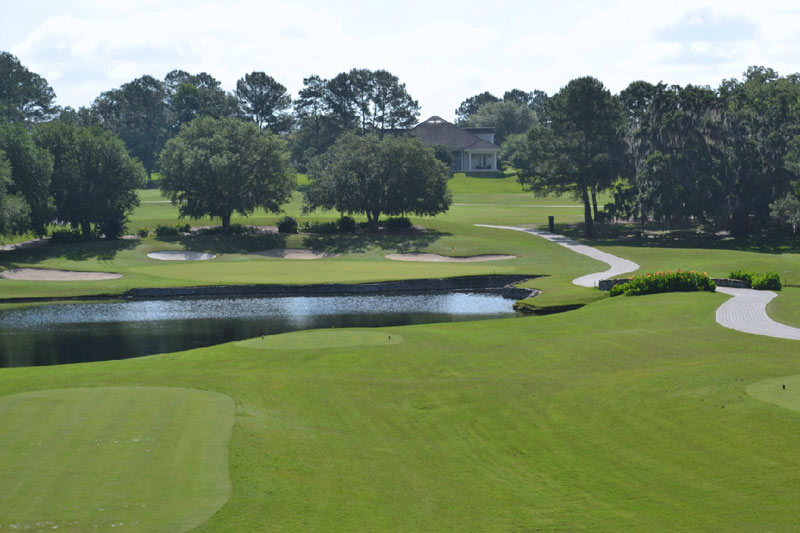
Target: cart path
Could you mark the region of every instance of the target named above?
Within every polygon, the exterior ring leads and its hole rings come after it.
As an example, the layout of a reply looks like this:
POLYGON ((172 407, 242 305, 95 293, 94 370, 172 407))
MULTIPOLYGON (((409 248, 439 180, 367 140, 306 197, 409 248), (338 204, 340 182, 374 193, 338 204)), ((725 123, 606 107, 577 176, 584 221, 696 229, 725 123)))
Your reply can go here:
POLYGON ((639 265, 634 262, 618 257, 589 246, 578 243, 567 237, 545 231, 520 227, 474 224, 477 226, 482 227, 520 231, 532 234, 558 244, 578 253, 606 263, 611 267, 607 270, 582 276, 573 280, 573 284, 586 287, 595 287, 600 280, 635 271, 639 269, 639 265))
MULTIPOLYGON (((771 291, 762 291, 724 287, 717 287, 716 291, 733 296, 716 309, 716 322, 724 327, 751 334, 794 340, 800 340, 800 329, 774 321, 766 314, 766 305, 778 295, 771 291)), ((521 231, 541 237, 566 247, 576 252, 607 263, 611 268, 606 271, 580 277, 573 280, 573 284, 589 287, 595 286, 599 280, 630 272, 639 268, 638 264, 576 242, 567 237, 540 230, 519 227, 476 224, 476 226, 521 231)))
POLYGON ((786 339, 800 340, 800 329, 776 322, 769 317, 766 312, 766 305, 778 295, 774 292, 749 289, 741 289, 725 287, 717 287, 717 292, 734 296, 719 307, 716 312, 716 322, 724 327, 748 333, 786 339))

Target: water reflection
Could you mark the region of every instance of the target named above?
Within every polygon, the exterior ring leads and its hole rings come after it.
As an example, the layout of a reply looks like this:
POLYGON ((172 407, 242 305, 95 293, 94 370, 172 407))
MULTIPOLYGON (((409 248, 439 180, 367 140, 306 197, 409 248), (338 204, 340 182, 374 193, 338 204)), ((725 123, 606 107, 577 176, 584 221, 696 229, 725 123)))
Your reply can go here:
POLYGON ((516 316, 511 307, 513 301, 496 295, 469 293, 451 293, 430 295, 188 299, 180 300, 158 300, 106 303, 59 304, 0 311, 0 366, 35 366, 125 358, 197 348, 261 335, 306 329, 334 327, 373 327, 516 316))

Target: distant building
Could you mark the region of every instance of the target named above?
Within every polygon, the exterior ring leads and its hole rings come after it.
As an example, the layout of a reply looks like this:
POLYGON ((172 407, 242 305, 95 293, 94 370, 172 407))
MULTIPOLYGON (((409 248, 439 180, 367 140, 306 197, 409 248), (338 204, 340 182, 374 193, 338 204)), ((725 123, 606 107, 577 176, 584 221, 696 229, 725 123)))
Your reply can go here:
POLYGON ((426 146, 443 145, 452 152, 454 159, 450 170, 457 171, 498 171, 498 155, 500 151, 500 147, 494 144, 495 127, 471 128, 461 128, 437 116, 433 116, 409 130, 408 134, 418 137, 426 146))

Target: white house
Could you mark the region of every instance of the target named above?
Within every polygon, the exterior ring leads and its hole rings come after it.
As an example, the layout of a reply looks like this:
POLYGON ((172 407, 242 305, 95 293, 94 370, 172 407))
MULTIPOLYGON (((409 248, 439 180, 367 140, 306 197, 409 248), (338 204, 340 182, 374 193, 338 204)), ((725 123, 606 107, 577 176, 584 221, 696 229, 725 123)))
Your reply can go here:
POLYGON ((448 148, 455 158, 451 167, 453 171, 497 171, 500 147, 494 144, 495 128, 491 127, 479 128, 460 128, 437 116, 433 116, 409 130, 408 134, 419 137, 426 146, 442 145, 448 148))

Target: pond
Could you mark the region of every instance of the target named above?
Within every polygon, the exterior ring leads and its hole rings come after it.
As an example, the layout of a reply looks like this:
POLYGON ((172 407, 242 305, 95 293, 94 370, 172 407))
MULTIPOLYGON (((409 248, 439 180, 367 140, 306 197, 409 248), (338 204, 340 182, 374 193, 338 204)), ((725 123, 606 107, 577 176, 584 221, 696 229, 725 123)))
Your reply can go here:
POLYGON ((173 299, 100 303, 66 303, 0 310, 0 367, 36 366, 120 359, 192 349, 259 336, 308 329, 338 327, 373 327, 511 317, 518 315, 512 310, 513 300, 494 294, 457 292, 420 295, 238 298, 173 299))

